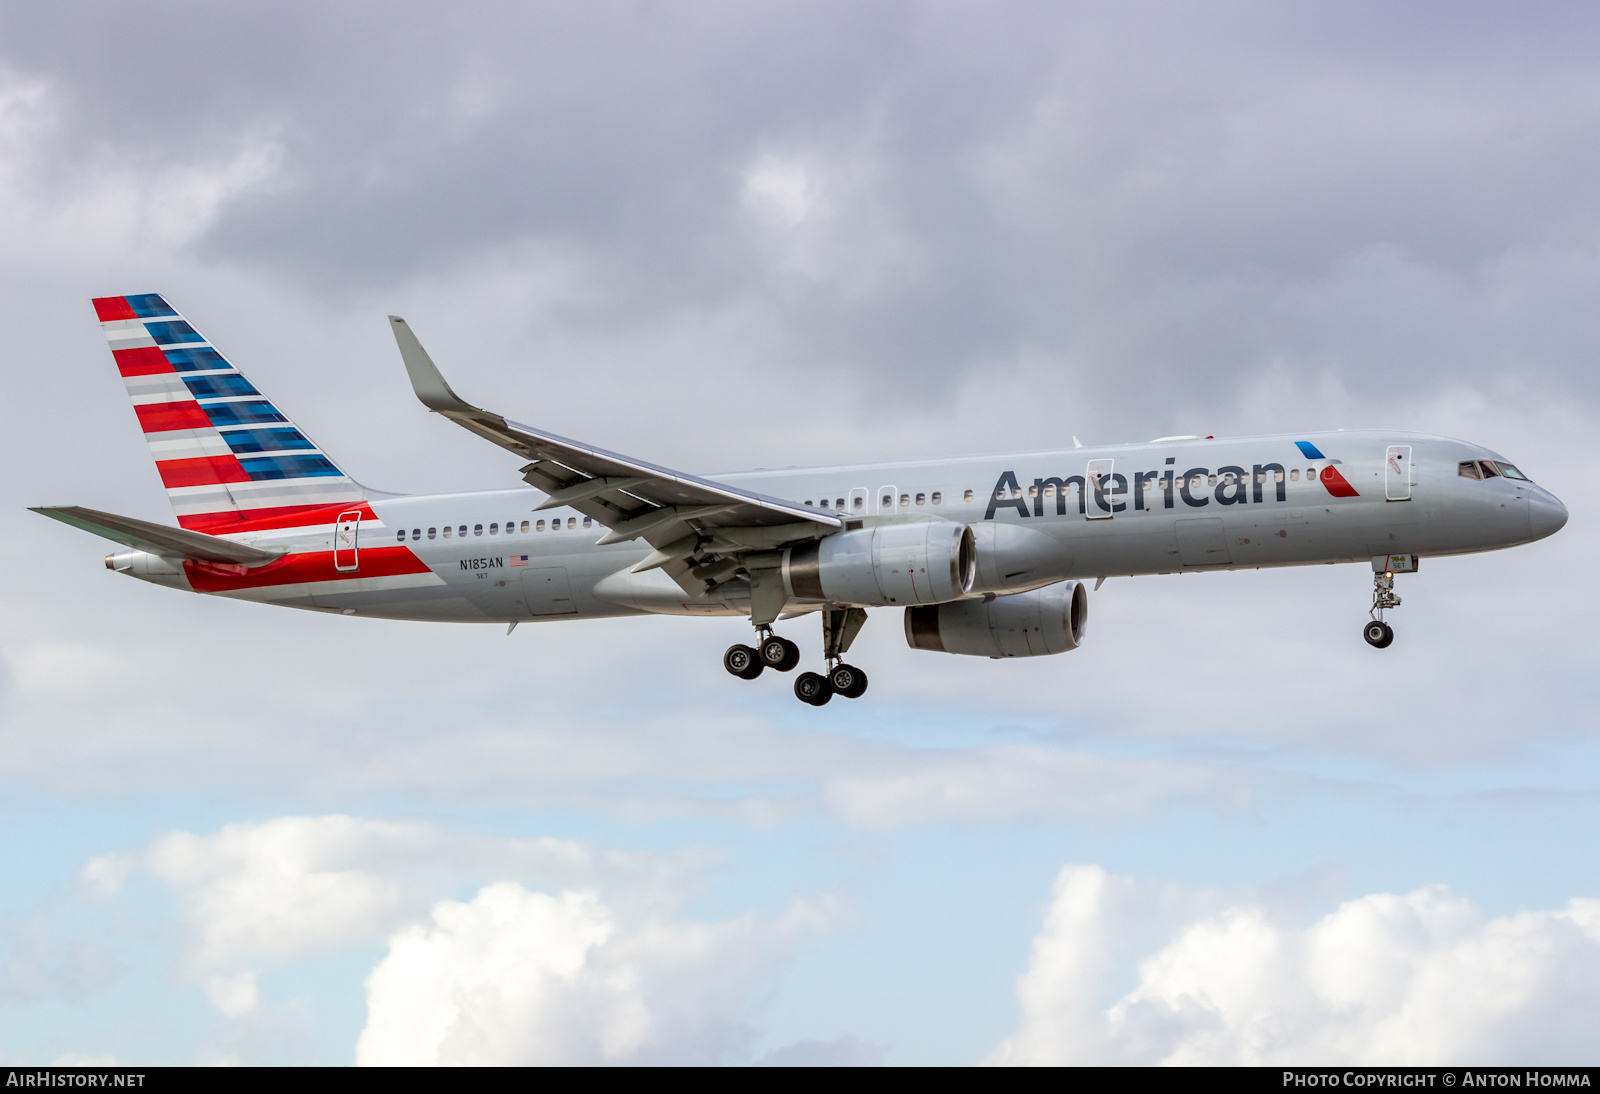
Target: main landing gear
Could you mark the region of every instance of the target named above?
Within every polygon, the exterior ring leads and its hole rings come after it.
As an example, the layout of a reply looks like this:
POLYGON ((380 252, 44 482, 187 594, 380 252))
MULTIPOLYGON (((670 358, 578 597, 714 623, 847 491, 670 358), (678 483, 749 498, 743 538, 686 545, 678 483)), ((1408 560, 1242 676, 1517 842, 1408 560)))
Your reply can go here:
MULTIPOLYGON (((836 694, 846 698, 858 698, 865 693, 868 685, 867 673, 843 662, 843 656, 866 618, 866 612, 859 608, 823 610, 825 673, 803 672, 797 677, 793 692, 801 701, 814 706, 824 705, 836 694)), ((768 667, 786 673, 797 667, 801 657, 796 643, 771 633, 770 627, 760 626, 758 646, 735 645, 728 648, 723 657, 724 668, 731 674, 744 679, 755 679, 768 667)))
POLYGON ((723 658, 724 667, 731 674, 744 679, 755 679, 768 667, 781 672, 792 671, 799 663, 801 655, 797 644, 771 632, 769 628, 762 628, 758 646, 754 648, 740 644, 729 647, 723 658))

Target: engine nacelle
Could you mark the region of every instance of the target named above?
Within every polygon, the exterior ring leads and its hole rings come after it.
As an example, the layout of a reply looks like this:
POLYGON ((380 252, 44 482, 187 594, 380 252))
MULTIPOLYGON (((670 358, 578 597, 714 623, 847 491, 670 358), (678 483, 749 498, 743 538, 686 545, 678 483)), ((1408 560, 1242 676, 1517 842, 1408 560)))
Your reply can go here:
POLYGON ((937 604, 960 599, 971 590, 977 569, 972 528, 948 520, 888 524, 842 532, 783 552, 783 575, 786 591, 796 599, 865 606, 937 604))
POLYGON ((1070 544, 1033 528, 991 520, 978 524, 974 530, 978 561, 975 591, 1003 595, 1035 590, 1062 581, 1072 569, 1074 557, 1070 544))
POLYGON ((1083 643, 1088 615, 1086 588, 1078 581, 1066 581, 1042 589, 984 600, 972 600, 906 609, 904 626, 908 643, 914 649, 996 658, 1037 656, 1070 651, 1083 643))

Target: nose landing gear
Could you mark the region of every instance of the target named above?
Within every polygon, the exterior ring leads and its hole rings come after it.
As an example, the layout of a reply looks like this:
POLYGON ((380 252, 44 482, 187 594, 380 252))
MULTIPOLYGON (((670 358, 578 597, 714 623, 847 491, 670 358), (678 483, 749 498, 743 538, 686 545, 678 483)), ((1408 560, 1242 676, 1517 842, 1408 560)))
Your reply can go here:
POLYGON ((1367 643, 1377 649, 1387 648, 1394 641, 1394 631, 1382 618, 1384 610, 1398 607, 1403 601, 1394 593, 1394 577, 1397 572, 1416 572, 1420 560, 1414 555, 1373 556, 1372 563, 1374 574, 1374 593, 1369 622, 1364 625, 1363 636, 1367 643))

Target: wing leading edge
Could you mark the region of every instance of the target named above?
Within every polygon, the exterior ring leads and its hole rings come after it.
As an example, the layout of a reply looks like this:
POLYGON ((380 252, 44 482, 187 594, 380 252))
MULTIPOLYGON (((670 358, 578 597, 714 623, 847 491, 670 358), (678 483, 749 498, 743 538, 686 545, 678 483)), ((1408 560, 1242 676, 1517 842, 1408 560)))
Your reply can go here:
POLYGON ((609 530, 598 542, 604 544, 642 538, 657 550, 634 570, 662 567, 687 591, 698 594, 747 568, 759 570, 764 559, 749 559, 750 552, 772 551, 783 545, 819 538, 842 529, 844 520, 833 514, 737 488, 594 447, 508 420, 500 414, 468 404, 452 390, 403 317, 388 317, 416 395, 424 406, 529 461, 521 470, 524 481, 549 496, 539 509, 565 505, 593 518, 609 530))

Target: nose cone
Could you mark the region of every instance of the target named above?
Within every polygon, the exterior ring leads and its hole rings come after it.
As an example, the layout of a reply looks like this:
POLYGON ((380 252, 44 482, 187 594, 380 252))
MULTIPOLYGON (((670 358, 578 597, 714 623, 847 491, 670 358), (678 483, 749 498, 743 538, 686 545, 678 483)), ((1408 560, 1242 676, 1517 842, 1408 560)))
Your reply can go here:
POLYGON ((1529 514, 1530 530, 1534 539, 1541 539, 1549 536, 1560 530, 1568 521, 1568 510, 1553 494, 1540 488, 1533 492, 1529 499, 1529 514))

